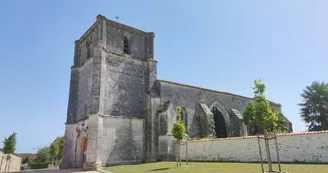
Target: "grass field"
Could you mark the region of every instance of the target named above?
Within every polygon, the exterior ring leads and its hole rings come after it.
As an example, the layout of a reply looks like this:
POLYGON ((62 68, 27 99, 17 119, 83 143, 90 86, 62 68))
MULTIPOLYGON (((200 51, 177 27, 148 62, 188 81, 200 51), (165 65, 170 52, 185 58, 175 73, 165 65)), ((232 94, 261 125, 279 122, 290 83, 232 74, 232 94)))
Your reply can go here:
MULTIPOLYGON (((158 162, 156 163, 150 163, 131 165, 124 165, 108 167, 103 168, 104 170, 113 172, 114 173, 152 173, 150 172, 157 173, 261 173, 261 167, 259 163, 242 163, 208 162, 193 162, 189 163, 189 167, 176 168, 176 162, 158 162)), ((328 173, 328 164, 281 164, 282 170, 287 173, 328 173)), ((274 170, 278 171, 277 165, 274 165, 274 170)), ((184 165, 186 163, 181 163, 184 165)))

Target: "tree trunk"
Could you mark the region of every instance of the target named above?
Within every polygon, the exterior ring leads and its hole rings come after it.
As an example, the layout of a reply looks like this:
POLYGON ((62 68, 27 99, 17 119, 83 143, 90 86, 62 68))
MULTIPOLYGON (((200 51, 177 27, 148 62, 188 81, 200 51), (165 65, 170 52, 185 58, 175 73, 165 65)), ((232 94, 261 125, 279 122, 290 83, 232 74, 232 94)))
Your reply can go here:
POLYGON ((179 141, 179 166, 181 167, 181 159, 180 150, 181 146, 180 145, 181 145, 179 141))
POLYGON ((268 138, 268 134, 266 133, 264 134, 265 138, 265 142, 267 157, 269 169, 270 172, 272 172, 272 164, 270 152, 270 147, 268 138))

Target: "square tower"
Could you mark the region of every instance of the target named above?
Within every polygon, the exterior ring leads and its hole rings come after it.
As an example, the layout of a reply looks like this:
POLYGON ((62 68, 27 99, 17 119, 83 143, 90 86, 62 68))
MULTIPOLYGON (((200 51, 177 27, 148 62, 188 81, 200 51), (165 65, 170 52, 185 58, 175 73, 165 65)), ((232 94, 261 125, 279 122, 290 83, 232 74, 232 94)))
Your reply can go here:
POLYGON ((154 114, 154 84, 156 80, 156 67, 157 61, 154 60, 154 33, 150 32, 146 32, 115 22, 104 17, 98 14, 96 21, 79 40, 75 41, 74 65, 71 68, 71 76, 68 109, 66 125, 64 151, 62 168, 79 167, 83 167, 86 169, 96 169, 104 165, 124 163, 139 162, 147 160, 153 160, 152 147, 152 123, 154 114))

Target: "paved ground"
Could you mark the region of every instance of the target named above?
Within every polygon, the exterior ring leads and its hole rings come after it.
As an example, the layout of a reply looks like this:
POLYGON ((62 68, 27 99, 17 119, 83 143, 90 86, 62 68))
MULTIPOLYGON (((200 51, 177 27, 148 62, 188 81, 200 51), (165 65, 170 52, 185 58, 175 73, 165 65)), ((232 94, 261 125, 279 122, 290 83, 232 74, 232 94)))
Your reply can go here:
POLYGON ((25 172, 26 173, 98 173, 100 172, 94 171, 84 171, 81 169, 68 169, 52 170, 48 170, 42 169, 44 170, 33 170, 23 171, 23 173, 25 172))

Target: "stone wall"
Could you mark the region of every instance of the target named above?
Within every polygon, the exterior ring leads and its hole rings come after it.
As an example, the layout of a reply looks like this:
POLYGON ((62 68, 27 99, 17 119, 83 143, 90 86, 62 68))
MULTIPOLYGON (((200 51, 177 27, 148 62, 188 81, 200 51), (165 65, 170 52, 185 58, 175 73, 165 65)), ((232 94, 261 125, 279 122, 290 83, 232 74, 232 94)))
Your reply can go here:
MULTIPOLYGON (((188 144, 188 159, 191 161, 229 161, 252 162, 259 162, 260 158, 257 138, 253 136, 254 137, 245 137, 231 138, 219 139, 208 141, 190 141, 188 144)), ((322 131, 324 132, 304 133, 286 134, 278 136, 278 147, 281 162, 310 162, 319 163, 321 162, 328 163, 328 131, 322 131)), ((270 140, 270 146, 271 156, 274 162, 277 162, 276 149, 274 144, 274 140, 270 140)), ((180 153, 183 160, 186 158, 186 147, 184 144, 181 148, 180 153)), ((263 159, 266 161, 266 154, 264 146, 264 140, 261 140, 262 154, 263 159)))
POLYGON ((104 104, 104 110, 103 114, 107 115, 116 116, 137 117, 141 117, 145 115, 144 102, 144 94, 145 90, 144 81, 144 69, 147 67, 143 61, 130 59, 131 58, 123 58, 116 55, 110 54, 105 57, 105 64, 103 65, 102 82, 103 92, 101 97, 104 99, 103 106, 104 104))
POLYGON ((144 120, 140 119, 124 119, 120 117, 104 117, 103 122, 103 133, 101 153, 102 153, 102 165, 111 165, 123 163, 128 163, 141 162, 143 158, 144 142, 144 133, 143 135, 144 127, 144 120))
MULTIPOLYGON (((189 136, 193 138, 200 137, 202 132, 200 131, 201 127, 201 116, 204 111, 198 109, 202 108, 199 105, 200 103, 205 106, 211 110, 214 106, 218 107, 218 108, 223 115, 226 122, 227 129, 227 133, 228 137, 246 136, 247 134, 242 122, 242 117, 237 115, 236 112, 241 114, 248 103, 252 103, 254 99, 246 97, 228 93, 215 91, 207 89, 185 85, 167 81, 159 80, 157 82, 158 89, 161 97, 161 103, 169 101, 175 108, 179 106, 183 107, 186 111, 188 122, 188 128, 189 136)), ((273 102, 271 102, 271 106, 277 110, 277 111, 281 112, 281 105, 273 102)))
POLYGON ((2 149, 0 149, 0 172, 16 172, 20 171, 21 157, 15 154, 9 154, 11 155, 4 154, 2 149))

